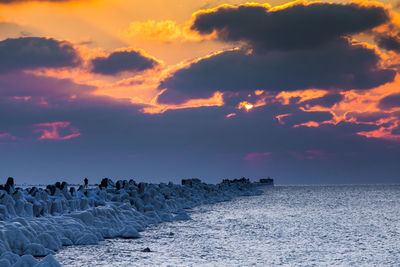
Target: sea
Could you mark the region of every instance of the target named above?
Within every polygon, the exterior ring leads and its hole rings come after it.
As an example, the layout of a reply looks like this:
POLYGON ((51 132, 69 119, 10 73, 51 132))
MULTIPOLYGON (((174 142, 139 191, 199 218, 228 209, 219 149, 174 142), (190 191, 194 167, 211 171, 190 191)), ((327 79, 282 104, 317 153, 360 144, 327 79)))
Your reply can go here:
POLYGON ((192 220, 169 222, 148 226, 139 239, 108 239, 97 245, 64 247, 54 257, 64 266, 400 266, 400 185, 337 185, 297 186, 285 186, 263 187, 263 195, 237 198, 230 201, 196 207, 189 211, 192 220), (151 252, 143 252, 148 247, 151 252))

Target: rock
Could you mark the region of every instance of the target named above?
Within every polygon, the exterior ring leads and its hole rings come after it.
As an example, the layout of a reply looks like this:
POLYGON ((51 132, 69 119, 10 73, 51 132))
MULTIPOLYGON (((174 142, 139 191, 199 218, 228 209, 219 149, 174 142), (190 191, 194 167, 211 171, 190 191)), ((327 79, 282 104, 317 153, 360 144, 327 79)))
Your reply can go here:
POLYGON ((143 252, 152 252, 149 247, 146 247, 146 248, 141 251, 143 252))
POLYGON ((24 254, 33 255, 31 256, 40 257, 44 257, 50 254, 53 254, 54 252, 50 250, 45 248, 43 245, 35 243, 30 243, 32 244, 29 244, 25 247, 24 254))
POLYGON ((37 264, 33 267, 61 267, 61 266, 57 261, 52 255, 49 255, 47 256, 37 264))
POLYGON ((0 266, 5 267, 11 267, 12 266, 10 262, 6 259, 0 259, 0 266))
POLYGON ((11 265, 15 264, 19 259, 19 256, 11 252, 4 252, 0 257, 0 259, 4 259, 8 261, 11 265))
POLYGON ((121 232, 120 236, 125 239, 132 239, 139 238, 141 237, 139 233, 135 228, 131 227, 125 227, 121 232))
POLYGON ((99 240, 98 239, 94 234, 90 233, 86 233, 78 239, 77 240, 74 244, 77 245, 93 245, 98 244, 99 240))
POLYGON ((173 219, 175 221, 180 221, 189 220, 193 219, 184 211, 182 211, 178 213, 173 219))
POLYGON ((33 267, 37 265, 38 261, 31 255, 23 255, 23 256, 19 258, 19 260, 12 266, 15 267, 33 267))

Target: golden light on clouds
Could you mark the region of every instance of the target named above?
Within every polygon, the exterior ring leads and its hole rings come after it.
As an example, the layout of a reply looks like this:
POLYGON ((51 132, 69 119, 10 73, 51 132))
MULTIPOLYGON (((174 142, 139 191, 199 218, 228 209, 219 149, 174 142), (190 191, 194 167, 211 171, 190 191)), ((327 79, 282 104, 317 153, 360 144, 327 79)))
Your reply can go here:
POLYGON ((242 103, 241 101, 237 107, 239 109, 245 109, 247 111, 251 110, 254 106, 253 104, 246 101, 242 101, 242 103))
MULTIPOLYGON (((397 74, 395 81, 367 91, 357 90, 353 90, 342 92, 343 99, 330 107, 318 105, 305 105, 298 108, 305 112, 328 112, 332 114, 332 119, 320 122, 310 121, 295 125, 292 127, 318 127, 322 125, 336 125, 342 122, 356 124, 375 125, 379 127, 377 130, 359 132, 356 134, 371 138, 381 138, 396 141, 400 141, 400 135, 392 133, 392 130, 400 126, 400 121, 398 117, 389 115, 400 110, 400 108, 392 108, 388 110, 382 110, 379 106, 380 100, 386 96, 400 92, 400 78, 397 74), (377 118, 369 120, 362 119, 362 117, 367 117, 371 114, 377 114, 377 118)), ((285 104, 289 104, 291 97, 299 97, 298 104, 310 99, 318 98, 326 94, 321 91, 309 90, 302 91, 288 92, 282 92, 277 96, 278 100, 285 104)), ((282 117, 276 119, 281 122, 282 117)))
POLYGON ((206 36, 200 35, 190 30, 190 22, 186 22, 182 24, 178 24, 174 21, 170 20, 160 21, 150 20, 145 22, 141 22, 137 21, 131 22, 127 30, 122 33, 128 37, 136 37, 145 40, 158 41, 162 42, 183 41, 199 41, 209 39, 213 37, 212 35, 206 36))
POLYGON ((223 95, 221 92, 215 92, 213 96, 207 99, 192 99, 182 104, 177 105, 171 104, 159 104, 156 102, 157 96, 163 92, 165 90, 163 90, 154 98, 150 106, 142 108, 142 113, 155 114, 163 113, 168 110, 172 110, 190 108, 202 107, 217 106, 224 106, 223 95))
POLYGON ((293 115, 290 113, 286 113, 288 114, 281 114, 274 117, 278 120, 278 122, 279 124, 284 125, 285 123, 283 119, 283 118, 293 115))
POLYGON ((323 90, 313 89, 309 89, 305 90, 287 91, 280 92, 276 97, 276 99, 280 101, 282 104, 286 105, 290 104, 291 99, 295 99, 298 100, 294 102, 298 103, 301 103, 305 101, 317 98, 322 97, 327 94, 327 91, 323 90))

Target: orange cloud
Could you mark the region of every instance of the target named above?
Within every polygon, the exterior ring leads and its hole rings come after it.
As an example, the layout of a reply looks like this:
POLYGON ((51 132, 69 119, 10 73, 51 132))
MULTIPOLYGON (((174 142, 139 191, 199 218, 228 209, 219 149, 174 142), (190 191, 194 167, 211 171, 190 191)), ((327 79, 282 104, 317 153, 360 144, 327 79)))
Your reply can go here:
POLYGON ((295 128, 302 126, 309 127, 318 127, 321 125, 317 122, 313 121, 308 121, 310 122, 307 122, 299 124, 292 126, 295 128))
POLYGON ((370 131, 365 131, 359 132, 356 134, 364 136, 368 138, 378 138, 390 140, 395 141, 400 141, 400 134, 393 134, 392 131, 400 126, 400 122, 399 118, 395 117, 391 117, 384 120, 385 123, 381 122, 379 123, 378 121, 377 125, 383 125, 376 130, 370 131))
POLYGON ((293 115, 289 113, 287 114, 282 114, 278 115, 275 117, 278 121, 279 124, 284 125, 285 123, 283 120, 284 117, 287 117, 293 115))
MULTIPOLYGON (((172 110, 188 108, 192 108, 208 106, 222 106, 224 103, 223 98, 223 94, 220 92, 215 92, 213 96, 207 99, 192 99, 182 104, 175 105, 173 104, 160 104, 156 102, 157 98, 158 95, 154 98, 151 104, 153 105, 146 107, 145 106, 142 110, 143 114, 144 113, 154 114, 163 113, 168 110, 172 110)), ((165 91, 163 90, 158 93, 161 94, 165 91)))
MULTIPOLYGON (((293 126, 296 127, 317 127, 326 124, 336 125, 343 122, 358 124, 373 125, 379 126, 378 130, 360 132, 357 134, 370 138, 379 138, 396 141, 400 141, 399 134, 392 134, 392 130, 396 128, 400 125, 400 118, 391 114, 400 110, 396 107, 388 110, 382 110, 379 106, 379 101, 386 96, 400 92, 400 76, 397 74, 395 81, 367 91, 353 90, 342 92, 343 100, 335 104, 331 107, 326 107, 318 105, 312 105, 306 104, 298 108, 305 112, 330 112, 334 118, 330 120, 320 122, 310 121, 293 126), (371 114, 378 114, 376 118, 371 120, 363 120, 362 118, 371 114)), ((316 99, 325 95, 326 91, 316 90, 303 90, 305 91, 283 92, 276 97, 281 103, 285 105, 289 104, 291 98, 297 99, 296 104, 300 104, 308 100, 316 99)))
POLYGON ((239 109, 245 109, 247 111, 251 110, 254 106, 252 103, 246 101, 242 101, 242 103, 241 101, 237 107, 239 109))
POLYGON ((199 41, 209 39, 213 37, 212 35, 204 36, 200 35, 195 32, 190 30, 190 21, 182 24, 178 24, 174 21, 170 20, 158 21, 153 20, 149 20, 145 22, 139 22, 137 21, 130 23, 128 29, 121 34, 128 37, 137 37, 144 40, 157 41, 165 42, 180 41, 199 41))
POLYGON ((58 122, 40 123, 33 126, 38 129, 35 129, 34 132, 38 133, 42 133, 38 140, 43 140, 47 139, 54 140, 67 140, 73 138, 78 137, 82 134, 80 134, 78 129, 73 127, 68 128, 69 127, 71 123, 69 122, 59 121, 58 122), (61 128, 62 129, 66 129, 67 127, 70 132, 70 134, 68 135, 61 136, 59 132, 61 128))
POLYGON ((230 113, 226 115, 226 118, 230 118, 235 116, 238 114, 234 113, 230 113))
POLYGON ((306 101, 309 100, 322 97, 328 93, 327 91, 315 89, 306 89, 308 90, 287 91, 280 92, 276 97, 276 98, 281 104, 286 105, 290 104, 292 100, 293 99, 297 100, 296 103, 298 104, 306 101))

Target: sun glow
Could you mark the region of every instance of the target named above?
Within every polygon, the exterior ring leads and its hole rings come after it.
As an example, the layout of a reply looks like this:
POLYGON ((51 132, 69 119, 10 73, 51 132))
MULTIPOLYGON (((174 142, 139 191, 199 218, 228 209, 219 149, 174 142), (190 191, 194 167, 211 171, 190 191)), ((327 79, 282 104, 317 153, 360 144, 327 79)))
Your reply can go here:
POLYGON ((243 108, 247 111, 251 110, 254 106, 253 104, 246 101, 241 101, 243 102, 240 102, 237 108, 239 109, 243 109, 243 108))

